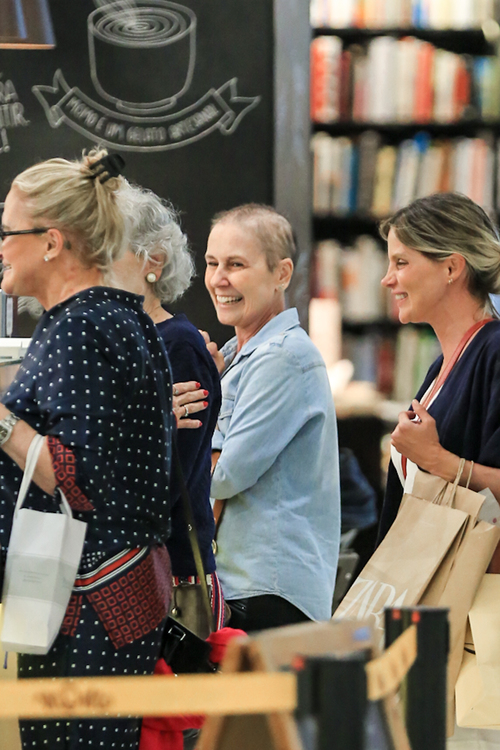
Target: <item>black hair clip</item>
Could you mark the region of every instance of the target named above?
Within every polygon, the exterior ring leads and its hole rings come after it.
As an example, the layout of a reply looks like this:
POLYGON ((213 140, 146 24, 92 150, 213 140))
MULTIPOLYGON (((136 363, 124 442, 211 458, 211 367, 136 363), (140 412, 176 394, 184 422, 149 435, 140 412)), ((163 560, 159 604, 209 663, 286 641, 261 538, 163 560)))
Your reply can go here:
POLYGON ((109 154, 94 163, 89 167, 93 174, 88 176, 89 179, 99 178, 99 182, 103 183, 113 177, 118 177, 125 166, 125 162, 123 158, 120 154, 114 153, 116 154, 109 154))

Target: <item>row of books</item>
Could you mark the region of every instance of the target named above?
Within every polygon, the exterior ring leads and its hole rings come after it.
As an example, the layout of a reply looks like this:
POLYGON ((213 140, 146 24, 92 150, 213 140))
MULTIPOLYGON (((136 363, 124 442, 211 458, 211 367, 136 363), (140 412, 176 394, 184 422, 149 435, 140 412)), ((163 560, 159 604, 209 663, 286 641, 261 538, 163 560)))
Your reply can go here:
POLYGON ((494 17, 494 0, 312 0, 310 7, 311 23, 313 27, 329 27, 340 28, 347 27, 398 28, 414 27, 444 29, 458 28, 460 29, 478 27, 485 21, 494 17))
POLYGON ((397 319, 397 309, 393 307, 392 295, 380 283, 387 270, 387 257, 383 243, 368 235, 359 235, 351 246, 344 246, 335 240, 325 240, 317 243, 314 251, 311 296, 315 298, 339 300, 343 321, 355 323, 364 323, 388 319, 397 319))
POLYGON ((500 208, 500 187, 495 188, 495 181, 500 178, 499 159, 499 142, 495 143, 490 133, 474 138, 432 139, 424 131, 413 138, 404 140, 398 146, 385 144, 380 133, 368 129, 356 138, 333 137, 322 131, 312 136, 313 166, 313 211, 317 216, 355 214, 384 217, 415 199, 438 192, 461 192, 489 211, 500 208))
POLYGON ((493 120, 500 119, 500 59, 496 56, 476 56, 455 54, 413 37, 398 39, 391 36, 378 36, 365 45, 353 44, 344 49, 342 40, 335 36, 318 36, 311 43, 311 116, 314 121, 324 123, 343 121, 353 121, 385 123, 390 122, 446 123, 469 119, 493 120))
POLYGON ((431 330, 405 325, 398 329, 396 334, 391 336, 378 333, 364 333, 360 335, 345 333, 342 340, 343 344, 342 356, 352 362, 354 366, 353 379, 372 382, 379 392, 396 401, 409 404, 421 385, 430 365, 441 353, 439 343, 431 330))

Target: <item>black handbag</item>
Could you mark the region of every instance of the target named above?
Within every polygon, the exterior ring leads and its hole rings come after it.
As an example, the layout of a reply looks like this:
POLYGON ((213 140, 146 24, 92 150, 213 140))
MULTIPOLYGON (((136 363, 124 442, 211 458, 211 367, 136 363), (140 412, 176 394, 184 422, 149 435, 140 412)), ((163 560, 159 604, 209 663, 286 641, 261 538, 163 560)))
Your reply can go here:
POLYGON ((162 656, 175 674, 190 673, 207 673, 217 671, 217 666, 208 659, 211 651, 211 645, 171 617, 168 617, 163 637, 162 656))

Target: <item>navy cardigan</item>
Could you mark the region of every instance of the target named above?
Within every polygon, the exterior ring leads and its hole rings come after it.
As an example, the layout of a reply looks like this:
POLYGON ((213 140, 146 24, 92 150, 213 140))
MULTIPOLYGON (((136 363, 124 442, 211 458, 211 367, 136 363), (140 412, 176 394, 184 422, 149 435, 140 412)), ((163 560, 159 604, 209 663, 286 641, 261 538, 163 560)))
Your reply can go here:
MULTIPOLYGON (((447 450, 461 457, 491 467, 500 468, 500 321, 494 320, 484 326, 473 339, 449 375, 438 396, 429 408, 429 412, 435 419, 441 445, 447 450)), ((401 501, 403 490, 395 468, 391 461, 379 531, 379 542, 384 537, 395 518, 401 501)), ((431 366, 421 387, 416 396, 419 401, 439 372, 442 362, 442 354, 431 366)))
MULTIPOLYGON (((221 403, 221 395, 219 374, 202 336, 183 313, 157 324, 158 333, 165 343, 171 366, 174 383, 195 380, 210 393, 206 399, 209 404, 208 408, 197 413, 194 417, 200 419, 202 426, 197 429, 184 429, 177 431, 177 443, 180 460, 192 507, 198 534, 201 553, 206 573, 215 572, 215 560, 212 549, 212 541, 214 534, 214 520, 210 502, 211 464, 211 439, 216 424, 221 403)), ((167 542, 174 576, 187 576, 196 575, 196 569, 187 532, 176 474, 172 470, 171 493, 172 502, 171 517, 172 533, 167 542)))

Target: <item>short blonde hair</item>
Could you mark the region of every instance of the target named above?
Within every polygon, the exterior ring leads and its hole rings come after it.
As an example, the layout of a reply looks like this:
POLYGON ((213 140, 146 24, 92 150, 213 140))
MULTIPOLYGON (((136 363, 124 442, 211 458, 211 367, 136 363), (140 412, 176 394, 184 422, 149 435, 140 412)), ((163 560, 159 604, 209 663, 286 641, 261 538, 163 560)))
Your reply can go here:
POLYGON ((106 150, 93 149, 79 161, 55 158, 36 164, 20 173, 11 185, 21 192, 26 201, 27 207, 33 219, 43 219, 61 231, 66 230, 75 240, 71 245, 71 250, 85 267, 95 267, 105 273, 124 251, 126 235, 126 224, 117 205, 116 192, 120 186, 123 178, 113 177, 101 183, 99 177, 95 178, 91 166, 108 154, 106 150))
POLYGON ((219 223, 230 222, 243 225, 253 232, 258 240, 265 255, 269 270, 273 271, 277 266, 280 260, 287 258, 294 260, 296 253, 296 247, 292 228, 289 221, 272 207, 263 204, 249 203, 215 214, 210 227, 214 228, 219 223))
POLYGON ((152 290, 157 298, 166 303, 171 303, 180 297, 190 285, 195 269, 194 262, 188 247, 188 241, 180 226, 177 214, 171 204, 160 198, 151 191, 124 180, 117 194, 118 203, 124 215, 130 223, 129 247, 134 254, 145 261, 156 261, 161 272, 157 281, 152 284, 152 290))
POLYGON ((402 244, 440 262, 455 253, 465 258, 468 277, 468 286, 470 293, 486 304, 489 304, 489 294, 500 294, 500 238, 496 227, 490 218, 482 208, 466 196, 458 193, 437 193, 416 200, 399 210, 395 214, 381 222, 379 229, 381 236, 386 240, 391 229, 402 244))

